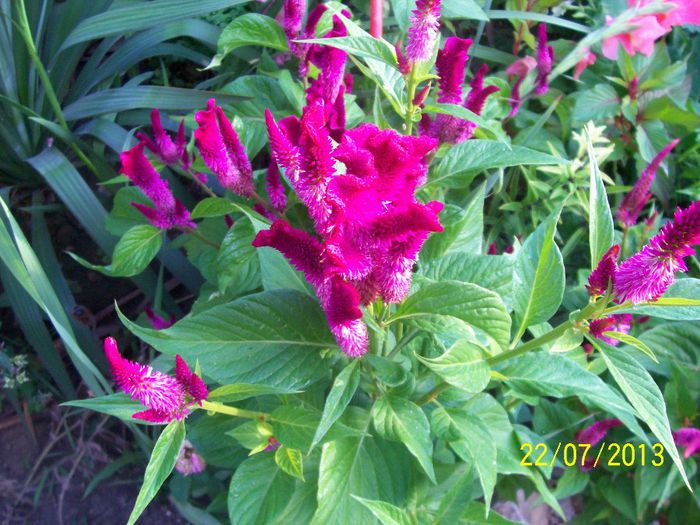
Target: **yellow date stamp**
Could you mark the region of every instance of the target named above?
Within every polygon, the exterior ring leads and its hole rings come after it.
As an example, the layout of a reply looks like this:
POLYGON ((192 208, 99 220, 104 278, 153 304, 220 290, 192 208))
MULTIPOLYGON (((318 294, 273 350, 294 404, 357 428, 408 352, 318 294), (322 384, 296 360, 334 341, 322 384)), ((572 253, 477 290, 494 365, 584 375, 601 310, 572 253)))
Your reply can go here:
POLYGON ((597 447, 584 443, 567 443, 559 442, 554 450, 545 443, 525 443, 521 444, 520 450, 523 454, 520 464, 527 467, 549 467, 554 466, 558 458, 567 467, 579 467, 585 470, 595 469, 602 466, 613 467, 632 467, 636 465, 645 466, 661 467, 665 460, 663 444, 655 443, 650 447, 643 443, 639 444, 627 443, 621 444, 613 442, 609 443, 603 442, 601 446, 597 447))

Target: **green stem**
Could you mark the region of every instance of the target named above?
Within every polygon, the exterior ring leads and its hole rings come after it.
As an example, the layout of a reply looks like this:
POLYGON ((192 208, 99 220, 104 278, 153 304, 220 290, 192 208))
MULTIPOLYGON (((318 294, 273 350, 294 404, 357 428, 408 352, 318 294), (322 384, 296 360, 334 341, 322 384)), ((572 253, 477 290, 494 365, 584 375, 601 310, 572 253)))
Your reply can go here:
POLYGON ((412 329, 399 339, 395 347, 391 350, 387 356, 388 359, 391 359, 411 341, 419 334, 419 329, 412 329))
POLYGON ((213 241, 205 237, 193 228, 187 227, 180 228, 180 230, 195 237, 204 243, 218 250, 220 249, 220 245, 213 241))
MULTIPOLYGON (((17 0, 18 24, 19 29, 26 46, 29 55, 36 69, 44 89, 50 105, 61 127, 71 134, 71 131, 63 114, 61 106, 53 87, 49 76, 39 56, 36 48, 26 12, 24 0, 17 0)), ((69 145, 80 159, 98 178, 100 175, 92 162, 75 143, 69 143, 69 145)))
POLYGON ((623 233, 621 242, 620 247, 620 251, 618 257, 618 262, 620 262, 623 258, 624 260, 624 256, 628 234, 628 227, 623 225, 622 229, 623 233))
POLYGON ((208 411, 218 413, 249 419, 262 420, 268 420, 270 415, 262 412, 251 411, 229 406, 217 402, 203 401, 201 403, 201 408, 208 411))
POLYGON ((412 135, 413 119, 413 115, 415 111, 415 108, 413 104, 413 100, 415 96, 416 85, 415 78, 415 65, 412 65, 407 81, 408 105, 405 118, 406 135, 412 135))

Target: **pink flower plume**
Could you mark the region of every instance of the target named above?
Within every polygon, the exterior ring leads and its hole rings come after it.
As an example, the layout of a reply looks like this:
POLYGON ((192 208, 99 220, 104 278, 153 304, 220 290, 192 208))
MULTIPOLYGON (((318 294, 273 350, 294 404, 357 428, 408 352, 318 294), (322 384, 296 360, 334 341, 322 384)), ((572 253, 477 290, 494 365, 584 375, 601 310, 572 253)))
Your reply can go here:
POLYGON ((608 249, 602 257, 598 264, 589 277, 586 287, 591 296, 602 295, 607 291, 608 285, 612 280, 614 285, 615 272, 617 271, 617 260, 620 250, 620 245, 614 245, 608 249))
POLYGON ((428 60, 431 56, 437 39, 440 23, 441 0, 417 0, 415 10, 413 10, 408 31, 408 37, 406 47, 406 58, 411 63, 428 60))

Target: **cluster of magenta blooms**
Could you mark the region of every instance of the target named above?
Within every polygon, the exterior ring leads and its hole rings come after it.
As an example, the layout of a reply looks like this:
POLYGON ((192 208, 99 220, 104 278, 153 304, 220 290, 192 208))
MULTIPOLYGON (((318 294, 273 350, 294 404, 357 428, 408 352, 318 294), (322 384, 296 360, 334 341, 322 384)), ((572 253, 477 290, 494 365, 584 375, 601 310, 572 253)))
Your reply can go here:
MULTIPOLYGON (((265 179, 269 206, 255 208, 273 221, 269 229, 257 233, 252 245, 276 248, 306 277, 315 290, 339 347, 350 357, 361 357, 368 349, 368 335, 361 308, 380 298, 386 303, 400 303, 409 292, 413 267, 429 233, 442 231, 438 216, 443 206, 440 202, 419 203, 414 194, 426 178, 429 157, 441 143, 457 143, 470 139, 477 125, 450 115, 422 116, 417 137, 367 124, 346 130, 344 95, 352 90, 352 74, 345 72, 347 53, 333 47, 296 42, 313 36, 326 7, 320 4, 305 18, 306 0, 285 0, 282 23, 292 53, 299 61, 299 75, 307 80, 307 104, 301 117, 288 116, 276 121, 269 109, 265 114, 272 156, 265 179), (288 199, 280 168, 314 223, 314 234, 293 226, 283 218, 288 199), (308 78, 311 63, 319 73, 314 79, 308 78)), ((673 281, 677 271, 687 271, 683 260, 700 241, 700 200, 676 214, 642 250, 618 265, 619 245, 609 249, 589 278, 588 290, 593 297, 611 293, 616 301, 638 303, 658 299, 673 281)), ((153 202, 153 207, 132 203, 156 228, 197 228, 185 206, 176 199, 147 156, 146 148, 164 165, 176 165, 206 185, 206 175, 192 172, 193 154, 188 152, 183 122, 174 139, 164 130, 157 109, 152 114, 153 138, 137 133, 140 143, 121 155, 122 171, 153 202)), ((103 345, 117 385, 148 408, 133 417, 160 424, 183 418, 209 395, 203 380, 177 355, 174 377, 122 358, 115 340, 109 337, 103 345)), ((222 108, 210 99, 207 109, 196 113, 195 145, 200 156, 222 187, 244 197, 256 197, 252 167, 237 134, 222 108)), ((463 93, 465 68, 471 40, 449 37, 437 55, 438 103, 460 104, 479 115, 487 98, 499 89, 485 84, 486 66, 476 71, 466 97, 463 93)), ((396 48, 400 70, 407 75, 415 64, 431 58, 439 32, 440 0, 417 0, 405 49, 396 48)), ((520 86, 528 73, 536 69, 535 94, 546 93, 554 56, 543 25, 539 25, 536 58, 527 56, 516 61, 507 71, 513 85, 510 103, 512 117, 521 105, 520 86)), ((663 159, 676 144, 674 140, 650 164, 621 204, 616 216, 624 229, 635 225, 650 196, 650 186, 663 159)), ((617 345, 617 341, 603 335, 608 331, 628 332, 633 321, 630 313, 590 321, 590 334, 617 345)), ((577 434, 579 442, 595 444, 620 421, 612 419, 597 422, 577 434)), ((686 447, 685 457, 700 452, 700 429, 682 428, 673 433, 678 444, 686 447)), ((327 38, 348 35, 341 17, 335 16, 327 38)), ((165 329, 173 323, 149 311, 148 316, 156 329, 165 329)), ((428 87, 419 92, 414 103, 420 106, 427 95, 428 87)), ((270 441, 269 451, 279 445, 270 441)))

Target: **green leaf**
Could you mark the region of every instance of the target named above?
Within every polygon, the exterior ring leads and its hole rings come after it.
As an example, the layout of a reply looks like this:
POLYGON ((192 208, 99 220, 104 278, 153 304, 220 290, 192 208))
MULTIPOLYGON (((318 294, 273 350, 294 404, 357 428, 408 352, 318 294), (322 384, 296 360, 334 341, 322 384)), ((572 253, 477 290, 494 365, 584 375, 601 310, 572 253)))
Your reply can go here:
POLYGON ((442 5, 443 5, 441 15, 443 18, 450 19, 467 19, 485 21, 489 21, 488 17, 479 4, 474 0, 445 0, 442 5))
POLYGON ((131 417, 137 412, 145 410, 145 408, 139 401, 131 399, 126 393, 118 393, 90 398, 69 401, 62 403, 62 406, 76 407, 90 410, 114 416, 124 421, 149 424, 140 420, 135 420, 131 417))
POLYGON ((465 340, 460 340, 439 357, 432 359, 416 355, 417 358, 446 382, 468 393, 477 393, 483 391, 490 381, 490 369, 484 358, 484 350, 478 346, 465 340))
POLYGON ((354 496, 352 496, 364 506, 379 520, 382 525, 413 525, 413 521, 409 513, 405 510, 397 507, 389 503, 381 501, 367 499, 354 496))
POLYGON ((278 468, 271 454, 258 454, 247 459, 237 468, 231 480, 228 496, 228 510, 231 525, 257 525, 263 523, 270 523, 283 512, 290 499, 290 495, 294 489, 294 479, 287 475, 278 468))
POLYGON ((574 107, 571 116, 572 120, 580 123, 584 123, 593 120, 600 120, 612 117, 618 112, 619 108, 620 100, 614 88, 608 84, 598 84, 591 89, 580 91, 577 95, 574 107))
POLYGON ((590 168, 589 213, 589 240, 591 259, 591 269, 595 268, 605 252, 611 247, 614 241, 614 224, 610 208, 590 136, 587 132, 587 149, 590 168))
POLYGON ((275 461, 281 470, 293 477, 297 478, 304 481, 303 466, 303 457, 302 452, 298 449, 294 449, 284 446, 280 446, 275 452, 275 461))
POLYGON ((447 409, 441 406, 431 413, 432 427, 437 435, 449 441, 452 448, 464 461, 475 466, 484 494, 487 517, 497 477, 497 448, 493 438, 487 427, 479 417, 460 410, 447 409))
POLYGON ((642 439, 646 440, 645 434, 635 419, 636 412, 620 395, 597 376, 564 355, 545 352, 527 354, 514 360, 511 365, 500 371, 507 378, 506 383, 516 392, 524 396, 534 398, 544 396, 550 396, 560 398, 577 397, 586 404, 594 406, 602 410, 609 412, 622 421, 628 428, 642 439))
POLYGON ((516 523, 502 516, 493 510, 489 512, 481 502, 474 501, 469 503, 458 522, 458 525, 516 525, 516 523))
POLYGON ((315 447, 321 440, 336 420, 341 416, 353 397, 359 384, 361 376, 360 360, 353 360, 337 375, 329 392, 326 399, 321 419, 316 430, 312 441, 311 448, 315 447))
POLYGON ((268 395, 276 395, 295 394, 301 391, 286 389, 267 385, 238 383, 219 387, 209 392, 207 400, 223 403, 228 403, 235 402, 259 396, 268 395))
POLYGON ((528 326, 546 321, 556 312, 562 301, 565 285, 565 280, 563 259, 560 251, 554 239, 559 212, 555 212, 541 224, 537 228, 525 241, 516 256, 515 269, 513 279, 513 294, 515 317, 518 328, 515 340, 519 339, 524 333, 528 326))
POLYGON ((241 270, 241 265, 248 263, 252 260, 257 263, 255 259, 256 251, 251 243, 255 235, 254 229, 250 221, 244 219, 236 221, 226 234, 223 239, 220 246, 216 261, 216 270, 219 291, 223 293, 229 287, 241 270))
POLYGON ((490 124, 488 120, 481 116, 462 106, 455 104, 437 103, 433 105, 429 104, 423 108, 423 113, 438 114, 445 114, 454 116, 461 119, 475 123, 478 127, 488 131, 501 143, 506 146, 507 150, 511 148, 505 133, 501 128, 490 124))
POLYGON ((652 359, 655 363, 659 362, 651 348, 635 337, 629 334, 613 331, 607 331, 602 334, 609 338, 617 340, 636 348, 652 359))
POLYGON ((485 13, 490 19, 525 20, 534 21, 562 27, 578 32, 586 34, 591 32, 590 28, 584 25, 576 23, 558 16, 553 16, 534 12, 509 10, 489 10, 485 13))
POLYGON ((390 440, 402 442, 417 460, 432 482, 436 482, 432 461, 433 446, 430 436, 430 427, 427 419, 422 409, 407 399, 390 395, 384 395, 375 402, 372 411, 374 425, 380 435, 390 440))
POLYGON ((474 174, 489 169, 499 168, 522 165, 542 165, 565 164, 569 161, 551 155, 520 146, 509 146, 497 141, 475 139, 460 143, 452 147, 433 171, 428 181, 429 185, 437 184, 450 187, 462 187, 468 185, 474 174))
POLYGON ((157 255, 163 243, 163 231, 150 225, 145 225, 132 226, 116 244, 112 257, 112 264, 105 266, 95 265, 72 253, 68 252, 72 258, 85 267, 112 277, 129 277, 141 273, 157 255))
POLYGON ((126 86, 118 88, 107 89, 88 95, 65 107, 64 116, 67 121, 77 120, 130 110, 159 108, 163 110, 171 110, 184 112, 205 107, 208 99, 216 98, 218 104, 227 104, 243 100, 243 97, 226 93, 173 87, 153 86, 126 86))
POLYGON ((394 68, 398 68, 395 51, 386 41, 369 36, 349 36, 345 37, 339 37, 299 40, 295 42, 310 44, 325 45, 342 50, 352 55, 366 59, 375 60, 394 68))
POLYGON ((78 43, 153 27, 183 18, 195 17, 246 2, 248 0, 154 0, 146 5, 142 2, 138 2, 113 8, 82 20, 68 36, 61 46, 61 50, 65 49, 78 43))
POLYGON ((288 50, 286 35, 276 20, 270 17, 256 13, 247 13, 238 17, 223 29, 218 39, 217 52, 206 69, 219 66, 224 58, 235 49, 244 46, 259 46, 284 51, 288 50))
POLYGON ((427 283, 400 304, 394 315, 390 317, 389 322, 405 319, 422 328, 431 326, 436 318, 447 317, 458 320, 479 331, 492 341, 498 351, 507 348, 510 334, 510 318, 502 301, 496 294, 473 284, 450 281, 427 283))
POLYGON ((231 202, 224 198, 218 197, 207 197, 197 203, 191 214, 191 219, 197 219, 202 218, 223 216, 228 214, 241 211, 241 207, 231 202))
POLYGON ((155 444, 144 475, 144 479, 129 519, 127 525, 133 525, 138 519, 172 471, 185 438, 185 420, 172 422, 165 427, 155 444))
POLYGON ((631 355, 619 349, 594 338, 588 338, 600 353, 613 377, 641 418, 649 427, 676 465, 686 485, 691 490, 682 462, 672 436, 664 399, 661 392, 651 376, 631 355))
POLYGON ((364 434, 357 437, 339 439, 326 443, 322 450, 319 474, 318 508, 310 525, 347 525, 348 516, 352 516, 352 525, 376 525, 376 518, 361 504, 354 497, 385 501, 395 505, 402 505, 407 493, 409 480, 412 476, 410 457, 402 444, 387 442, 377 436, 372 438, 364 434))
POLYGON ((421 267, 422 273, 425 277, 435 281, 444 281, 451 280, 474 284, 498 294, 508 308, 512 308, 513 268, 514 270, 515 257, 508 255, 480 255, 465 253, 452 253, 430 261, 421 267))
POLYGON ((319 350, 337 347, 327 327, 325 317, 317 302, 307 295, 289 290, 277 290, 250 295, 187 317, 166 330, 152 330, 137 325, 120 314, 120 319, 130 331, 161 352, 171 355, 181 354, 186 361, 199 360, 204 374, 222 384, 237 383, 254 383, 294 390, 307 386, 326 374, 328 364, 319 354, 319 350))

